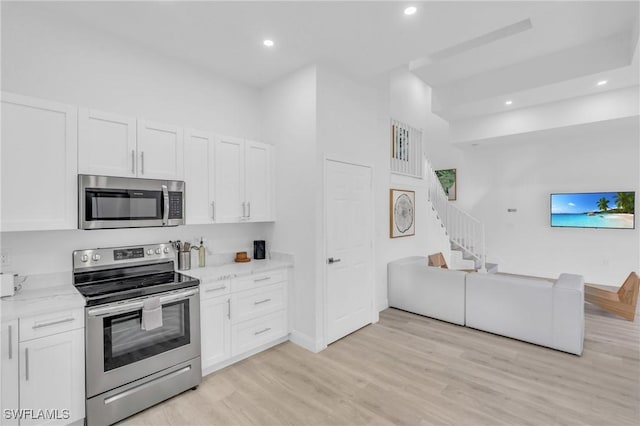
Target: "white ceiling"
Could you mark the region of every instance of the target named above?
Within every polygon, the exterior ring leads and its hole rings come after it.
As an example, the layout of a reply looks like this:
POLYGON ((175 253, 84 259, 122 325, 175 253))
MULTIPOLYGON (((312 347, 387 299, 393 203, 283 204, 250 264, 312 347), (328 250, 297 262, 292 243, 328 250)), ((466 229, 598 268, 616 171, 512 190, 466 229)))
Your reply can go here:
MULTIPOLYGON (((357 80, 371 81, 390 70, 420 59, 421 65, 411 71, 433 87, 437 113, 451 121, 499 110, 502 106, 504 97, 524 93, 531 104, 555 98, 585 94, 576 79, 618 68, 618 75, 610 87, 638 84, 638 71, 630 66, 637 46, 639 1, 564 2, 554 1, 521 2, 517 1, 366 2, 304 1, 289 2, 245 1, 215 2, 78 2, 10 3, 2 1, 3 19, 10 18, 12 13, 46 13, 48 18, 82 23, 167 56, 256 87, 262 87, 308 64, 319 63, 329 65, 357 80), (532 28, 501 38, 499 30, 528 19, 532 28), (409 3, 419 6, 415 16, 406 16, 401 12, 409 3), (277 45, 269 50, 262 45, 263 38, 272 38, 277 45), (567 88, 558 87, 568 81, 567 88)), ((585 80, 585 90, 593 90, 590 80, 585 80)))

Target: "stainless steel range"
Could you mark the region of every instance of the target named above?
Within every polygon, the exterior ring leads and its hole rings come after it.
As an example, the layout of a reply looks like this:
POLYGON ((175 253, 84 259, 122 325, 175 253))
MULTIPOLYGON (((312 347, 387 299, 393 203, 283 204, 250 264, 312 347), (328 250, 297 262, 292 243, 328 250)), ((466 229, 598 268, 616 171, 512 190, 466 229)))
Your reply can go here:
POLYGON ((100 249, 73 251, 74 286, 86 299, 85 318, 86 402, 87 424, 111 424, 186 390, 194 388, 201 382, 199 296, 199 280, 174 272, 175 251, 170 243, 100 249))

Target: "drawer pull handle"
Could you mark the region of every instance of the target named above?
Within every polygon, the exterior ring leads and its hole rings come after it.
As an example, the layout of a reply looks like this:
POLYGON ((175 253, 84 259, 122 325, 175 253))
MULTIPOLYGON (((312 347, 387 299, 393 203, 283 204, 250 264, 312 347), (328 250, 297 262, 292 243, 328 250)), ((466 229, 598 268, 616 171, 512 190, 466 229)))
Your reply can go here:
POLYGON ((217 287, 205 290, 206 294, 207 293, 215 291, 222 290, 226 289, 226 285, 222 285, 222 286, 217 287))
POLYGON ((255 279, 254 282, 258 282, 265 281, 271 279, 271 277, 263 277, 265 278, 255 279))
POLYGON ((36 329, 50 326, 68 322, 71 322, 75 320, 75 318, 64 318, 66 319, 57 320, 44 323, 41 323, 33 325, 32 329, 36 329))
POLYGON ((254 335, 258 335, 262 334, 271 330, 271 328, 269 327, 267 328, 266 328, 260 331, 254 333, 254 335))
POLYGON ((269 298, 267 299, 265 299, 260 301, 254 302, 254 305, 257 305, 271 301, 271 299, 269 298))

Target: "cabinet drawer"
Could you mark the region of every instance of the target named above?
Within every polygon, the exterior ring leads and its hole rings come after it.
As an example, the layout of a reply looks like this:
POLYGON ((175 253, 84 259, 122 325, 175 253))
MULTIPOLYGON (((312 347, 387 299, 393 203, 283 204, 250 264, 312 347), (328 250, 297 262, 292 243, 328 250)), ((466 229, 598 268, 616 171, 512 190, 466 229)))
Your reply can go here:
POLYGON ((286 288, 284 283, 280 283, 274 285, 238 293, 231 296, 232 323, 236 323, 251 319, 269 313, 284 309, 286 305, 286 288))
POLYGON ((202 300, 223 295, 229 294, 231 285, 228 279, 222 280, 210 280, 202 279, 200 287, 201 287, 200 297, 202 300))
POLYGON ((19 336, 21 342, 33 339, 76 329, 84 328, 84 310, 81 308, 68 311, 64 311, 23 318, 20 319, 19 324, 20 332, 19 336))
POLYGON ((232 326, 232 357, 248 351, 256 347, 286 335, 286 311, 282 310, 271 314, 237 324, 232 326))
POLYGON ((232 291, 234 292, 246 290, 269 285, 281 282, 286 279, 286 270, 275 270, 259 274, 255 274, 247 277, 243 277, 232 280, 232 291))

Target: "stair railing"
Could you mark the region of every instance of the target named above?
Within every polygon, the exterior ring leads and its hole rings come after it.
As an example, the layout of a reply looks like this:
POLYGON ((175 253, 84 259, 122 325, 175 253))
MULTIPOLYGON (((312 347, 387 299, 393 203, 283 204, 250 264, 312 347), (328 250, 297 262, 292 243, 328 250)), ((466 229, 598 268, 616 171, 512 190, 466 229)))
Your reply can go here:
POLYGON ((485 231, 484 226, 478 219, 451 203, 431 165, 425 159, 425 178, 428 183, 428 192, 429 200, 446 230, 452 244, 466 252, 480 263, 480 271, 486 271, 486 260, 485 231))

